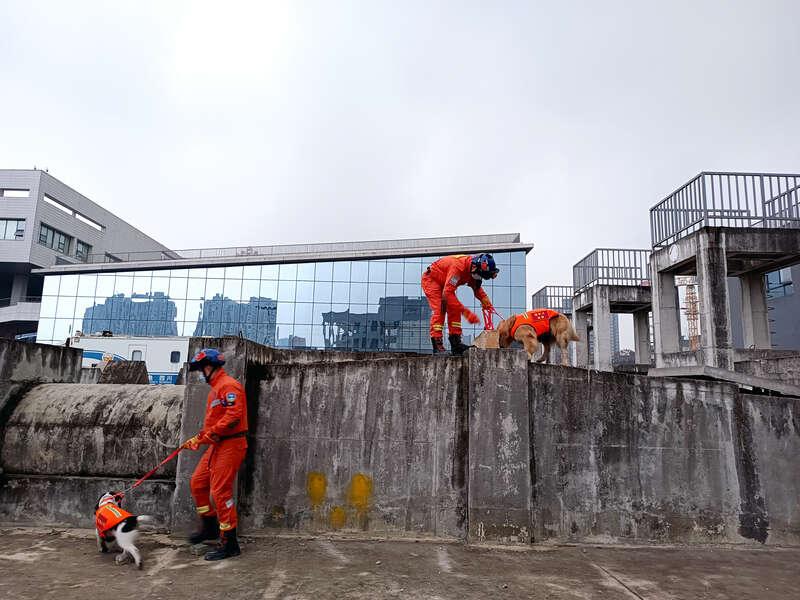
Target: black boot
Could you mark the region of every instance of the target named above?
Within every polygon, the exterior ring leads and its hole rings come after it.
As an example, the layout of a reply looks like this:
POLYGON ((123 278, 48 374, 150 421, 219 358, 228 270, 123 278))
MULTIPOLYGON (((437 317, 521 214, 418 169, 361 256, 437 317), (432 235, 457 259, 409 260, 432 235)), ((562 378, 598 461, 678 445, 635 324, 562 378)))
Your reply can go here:
POLYGON ((448 337, 451 348, 452 354, 457 356, 461 356, 468 350, 469 346, 463 344, 461 339, 461 335, 456 334, 452 334, 448 337))
POLYGON ((431 339, 433 351, 433 354, 438 354, 445 353, 445 349, 442 338, 432 338, 431 339))
POLYGON ((205 554, 204 558, 208 561, 213 561, 220 560, 240 555, 241 551, 237 540, 236 529, 234 528, 227 531, 223 532, 220 543, 218 548, 205 554))
POLYGON ((215 515, 201 518, 201 528, 190 535, 188 539, 192 545, 199 544, 205 541, 218 539, 220 535, 218 519, 215 515))

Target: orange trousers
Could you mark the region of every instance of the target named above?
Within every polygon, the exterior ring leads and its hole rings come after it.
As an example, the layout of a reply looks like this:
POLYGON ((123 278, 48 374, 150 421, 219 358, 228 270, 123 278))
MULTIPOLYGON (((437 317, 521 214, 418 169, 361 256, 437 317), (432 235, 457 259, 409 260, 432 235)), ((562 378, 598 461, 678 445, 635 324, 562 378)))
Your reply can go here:
POLYGON ((217 515, 221 532, 236 528, 238 520, 233 497, 233 486, 236 475, 245 457, 247 446, 245 437, 228 439, 212 445, 204 453, 192 476, 190 483, 191 492, 199 515, 204 517, 217 515))
POLYGON ((430 338, 443 338, 444 325, 446 312, 448 321, 448 327, 450 335, 461 335, 462 331, 460 310, 455 306, 446 306, 443 296, 444 286, 436 281, 426 272, 422 277, 421 283, 423 291, 427 298, 432 313, 430 323, 430 338))

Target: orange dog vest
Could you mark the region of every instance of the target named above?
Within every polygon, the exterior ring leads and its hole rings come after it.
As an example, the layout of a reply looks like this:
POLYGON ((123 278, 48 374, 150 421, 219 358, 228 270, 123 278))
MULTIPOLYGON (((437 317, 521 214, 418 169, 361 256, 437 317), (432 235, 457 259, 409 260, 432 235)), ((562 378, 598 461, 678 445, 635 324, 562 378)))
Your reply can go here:
POLYGON ((510 333, 512 339, 520 326, 527 325, 532 327, 538 337, 550 332, 550 320, 560 314, 558 312, 548 309, 534 309, 523 314, 517 315, 514 323, 511 328, 510 333))
POLYGON ((134 515, 110 503, 102 506, 96 511, 96 528, 102 538, 105 538, 107 532, 115 527, 127 518, 134 515))

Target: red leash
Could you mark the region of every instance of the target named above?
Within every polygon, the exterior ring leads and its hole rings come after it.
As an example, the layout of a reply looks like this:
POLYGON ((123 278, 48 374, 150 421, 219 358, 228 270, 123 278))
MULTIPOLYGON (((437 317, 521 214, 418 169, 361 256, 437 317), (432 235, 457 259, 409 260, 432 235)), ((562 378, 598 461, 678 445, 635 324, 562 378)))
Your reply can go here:
POLYGON ((146 480, 152 476, 158 469, 168 462, 174 459, 179 453, 183 449, 182 445, 175 450, 160 463, 154 468, 148 472, 134 483, 133 485, 123 491, 123 493, 131 491, 140 485, 146 480))
POLYGON ((494 330, 492 315, 494 314, 498 316, 503 321, 503 317, 493 306, 491 307, 483 307, 483 315, 485 326, 485 330, 494 330))

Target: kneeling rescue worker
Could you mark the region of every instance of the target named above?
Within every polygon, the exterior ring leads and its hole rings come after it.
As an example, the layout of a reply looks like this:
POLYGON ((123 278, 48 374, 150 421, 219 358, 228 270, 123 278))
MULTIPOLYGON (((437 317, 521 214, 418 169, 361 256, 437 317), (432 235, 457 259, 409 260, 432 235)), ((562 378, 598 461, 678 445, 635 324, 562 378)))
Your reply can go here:
POLYGON ((246 453, 247 415, 246 399, 243 386, 223 370, 224 356, 217 349, 204 349, 195 355, 189 364, 189 371, 201 371, 211 390, 208 396, 203 427, 199 433, 183 444, 185 448, 196 450, 201 445, 209 445, 195 470, 190 482, 191 492, 202 524, 200 530, 192 534, 189 539, 190 543, 197 544, 207 540, 220 539, 219 546, 205 555, 205 560, 220 560, 241 554, 236 535, 237 515, 233 495, 234 480, 246 453))
POLYGON ((481 287, 482 281, 495 278, 499 271, 491 254, 481 254, 476 256, 458 255, 443 257, 430 265, 422 277, 422 288, 428 300, 432 313, 430 324, 430 335, 434 353, 444 353, 443 333, 446 314, 448 324, 449 340, 453 354, 461 356, 468 348, 461 340, 462 329, 461 320, 462 313, 471 324, 479 323, 479 318, 459 301, 456 294, 456 287, 466 284, 472 289, 475 296, 485 308, 491 308, 492 304, 488 295, 481 287))

